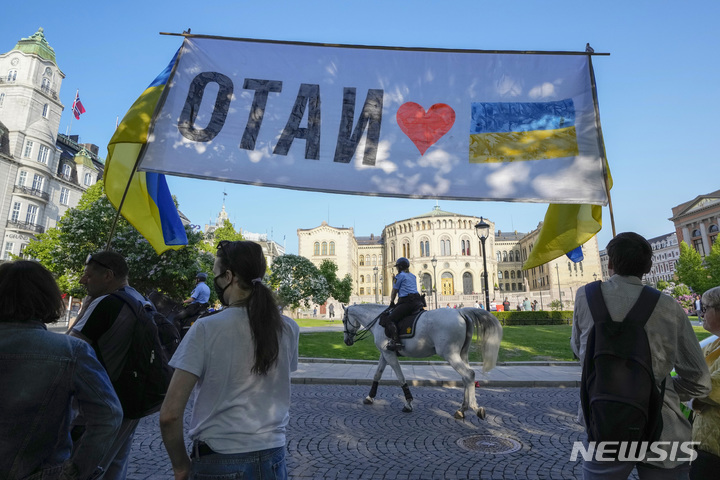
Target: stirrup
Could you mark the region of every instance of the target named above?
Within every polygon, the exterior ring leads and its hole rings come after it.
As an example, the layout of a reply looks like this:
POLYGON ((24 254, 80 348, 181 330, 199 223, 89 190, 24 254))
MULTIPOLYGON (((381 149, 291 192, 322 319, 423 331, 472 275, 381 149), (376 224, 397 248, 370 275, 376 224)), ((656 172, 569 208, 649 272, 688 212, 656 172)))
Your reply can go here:
POLYGON ((388 343, 386 347, 387 350, 392 351, 397 351, 403 348, 403 344, 399 342, 397 342, 391 339, 388 343))

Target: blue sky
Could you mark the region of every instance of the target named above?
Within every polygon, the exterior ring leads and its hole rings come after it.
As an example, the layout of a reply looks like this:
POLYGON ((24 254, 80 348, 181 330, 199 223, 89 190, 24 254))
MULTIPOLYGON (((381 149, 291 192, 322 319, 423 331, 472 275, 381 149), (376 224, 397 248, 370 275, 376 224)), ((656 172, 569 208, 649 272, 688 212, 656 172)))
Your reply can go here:
MULTIPOLYGON (((65 107, 60 130, 64 134, 71 122, 70 108, 77 88, 87 112, 78 120, 73 119, 70 133, 80 135, 81 142, 97 143, 104 158, 116 123, 171 58, 183 39, 158 33, 192 29, 192 33, 225 36, 334 43, 442 48, 582 51, 587 41, 598 51, 612 54, 593 58, 606 149, 615 184, 611 192, 617 232, 633 230, 649 238, 673 231, 671 207, 718 189, 717 115, 720 110, 720 69, 718 65, 720 4, 716 1, 667 2, 663 1, 496 1, 366 0, 362 2, 338 1, 190 1, 63 2, 43 1, 9 3, 0 17, 0 51, 9 52, 20 38, 28 37, 41 27, 56 53, 58 65, 66 75, 60 95, 65 107)), ((380 234, 384 225, 432 210, 435 200, 408 200, 302 192, 169 177, 169 186, 192 223, 203 225, 215 219, 225 196, 227 209, 236 228, 269 235, 291 253, 297 253, 297 229, 318 226, 323 220, 337 227, 354 227, 357 235, 380 234)), ((546 204, 440 201, 440 207, 447 211, 490 218, 499 230, 528 232, 545 216, 546 204)), ((604 227, 598 236, 601 248, 612 238, 608 207, 603 208, 604 227)))

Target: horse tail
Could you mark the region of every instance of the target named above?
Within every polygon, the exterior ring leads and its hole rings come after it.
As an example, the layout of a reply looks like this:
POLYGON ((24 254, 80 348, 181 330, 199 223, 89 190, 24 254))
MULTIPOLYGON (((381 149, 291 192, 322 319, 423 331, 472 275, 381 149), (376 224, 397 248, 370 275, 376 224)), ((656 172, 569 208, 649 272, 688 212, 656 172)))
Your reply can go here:
MULTIPOLYGON (((483 359, 483 371, 486 373, 493 369, 496 365, 501 341, 503 334, 502 326, 495 316, 486 310, 475 308, 464 308, 459 310, 460 315, 474 326, 480 343, 481 351, 483 359)), ((462 347, 466 349, 469 345, 462 347)))

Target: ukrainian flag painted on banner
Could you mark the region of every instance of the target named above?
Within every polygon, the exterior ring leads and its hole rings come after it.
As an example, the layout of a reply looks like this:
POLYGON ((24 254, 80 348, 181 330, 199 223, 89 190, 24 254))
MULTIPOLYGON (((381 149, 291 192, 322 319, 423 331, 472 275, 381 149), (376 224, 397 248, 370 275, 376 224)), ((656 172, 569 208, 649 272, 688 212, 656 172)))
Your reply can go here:
POLYGON ((489 163, 537 160, 578 156, 578 150, 575 125, 575 110, 572 98, 553 102, 528 102, 506 103, 500 102, 472 103, 471 108, 469 159, 470 163, 489 163))
POLYGON ((104 174, 105 191, 108 198, 115 208, 119 208, 129 179, 132 176, 126 197, 120 212, 149 242, 159 255, 169 249, 177 249, 188 243, 186 232, 170 192, 164 175, 155 173, 137 171, 132 173, 142 148, 147 142, 149 127, 154 112, 178 56, 179 50, 170 63, 134 103, 119 125, 108 146, 108 154, 104 174))

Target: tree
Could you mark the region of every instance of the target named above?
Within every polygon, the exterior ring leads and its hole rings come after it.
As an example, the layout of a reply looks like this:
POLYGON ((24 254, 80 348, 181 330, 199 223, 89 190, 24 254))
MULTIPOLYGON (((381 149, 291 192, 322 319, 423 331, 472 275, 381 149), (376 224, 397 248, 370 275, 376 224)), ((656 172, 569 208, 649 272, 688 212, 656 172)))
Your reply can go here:
POLYGON ((298 255, 287 254, 275 258, 272 264, 270 281, 272 286, 276 289, 281 305, 296 308, 302 305, 309 309, 311 302, 317 304, 324 304, 330 295, 330 286, 325 278, 311 261, 298 255))
POLYGON ((319 272, 326 280, 330 288, 330 296, 331 296, 338 301, 345 304, 349 303, 350 296, 352 292, 352 277, 348 273, 341 281, 337 277, 338 266, 332 261, 328 259, 324 259, 319 266, 319 272))
POLYGON ((203 249, 209 252, 214 256, 218 245, 220 241, 239 241, 244 240, 242 234, 236 231, 232 223, 228 219, 224 219, 223 224, 208 235, 208 237, 202 246, 203 249))
MULTIPOLYGON (((62 290, 73 296, 84 296, 86 292, 83 286, 79 283, 88 254, 104 250, 111 227, 117 212, 105 196, 102 183, 98 183, 87 190, 76 207, 68 210, 58 223, 57 227, 39 235, 35 241, 31 241, 23 252, 31 258, 35 258, 55 275, 62 290)), ((158 290, 176 299, 187 297, 193 286, 196 273, 201 270, 203 262, 212 264, 212 258, 205 258, 198 247, 203 235, 186 227, 189 245, 179 250, 169 250, 159 256, 146 240, 122 216, 118 221, 110 248, 125 257, 130 270, 129 283, 143 294, 151 290, 158 290)))
MULTIPOLYGON (((708 278, 709 272, 703 264, 703 260, 700 254, 684 241, 680 243, 680 256, 677 262, 676 269, 676 273, 679 281, 687 285, 695 292, 701 294, 706 290, 716 285, 711 278, 708 278)), ((716 253, 720 257, 720 252, 714 245, 713 249, 716 253)), ((715 258, 710 260, 715 263, 715 258)))
POLYGON ((720 285, 720 242, 716 241, 712 247, 709 255, 705 259, 706 270, 708 274, 709 278, 710 288, 720 285))

